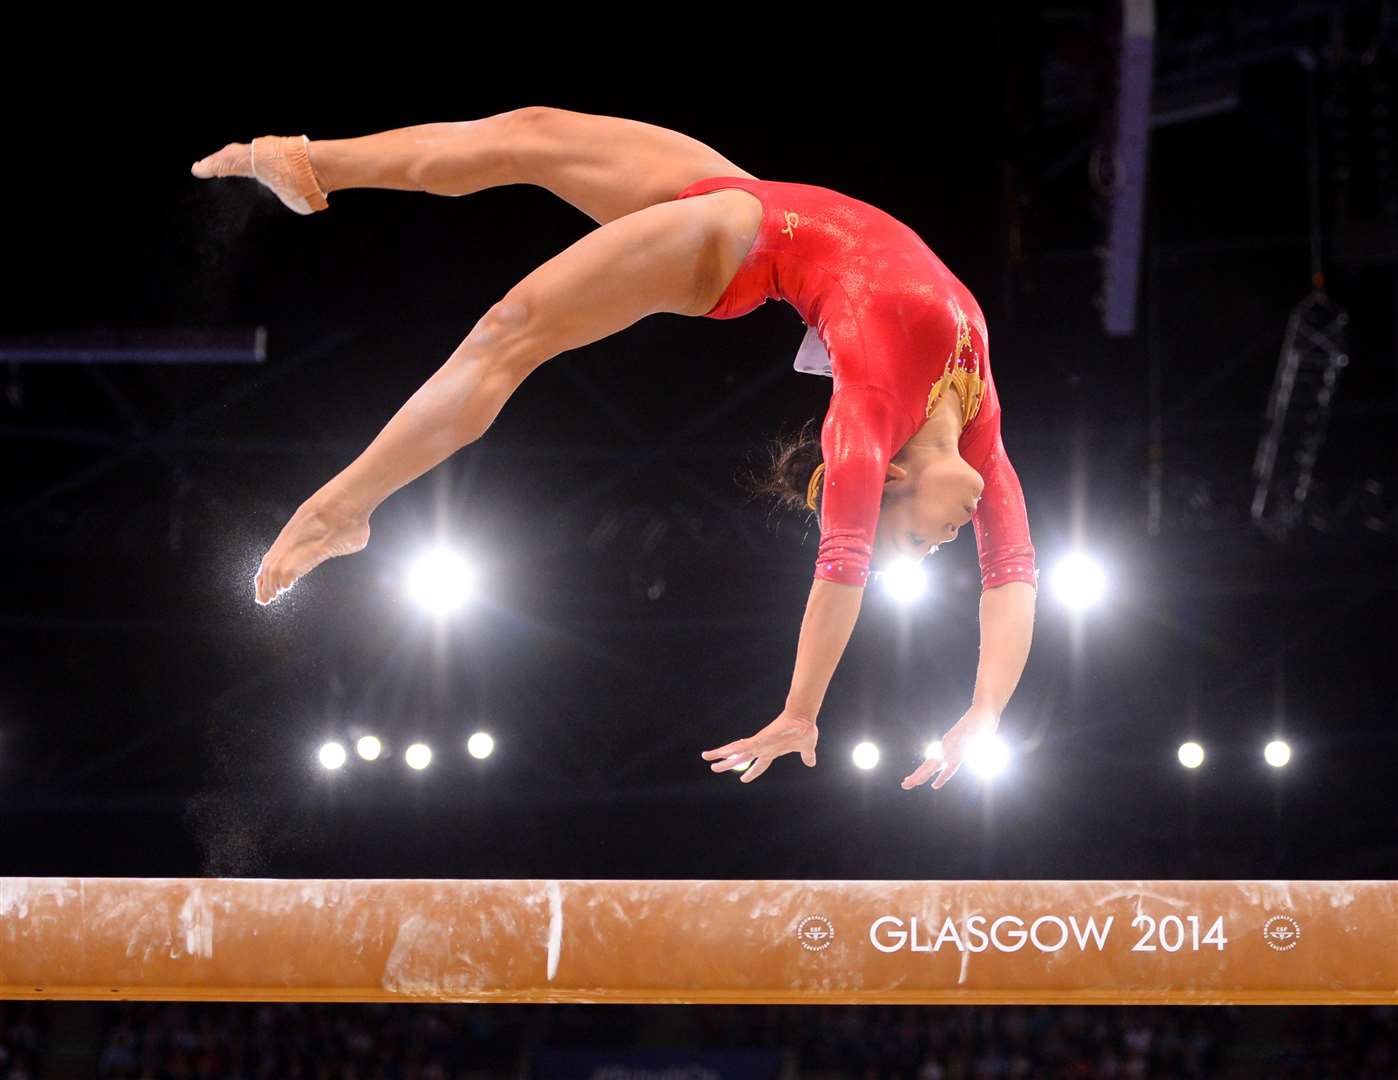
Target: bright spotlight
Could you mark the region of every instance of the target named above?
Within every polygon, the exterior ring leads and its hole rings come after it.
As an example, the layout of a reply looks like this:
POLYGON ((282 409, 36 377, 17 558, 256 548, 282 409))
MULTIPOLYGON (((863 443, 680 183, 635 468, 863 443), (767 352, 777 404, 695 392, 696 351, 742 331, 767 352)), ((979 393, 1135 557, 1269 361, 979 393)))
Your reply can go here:
POLYGON ((357 740, 356 751, 363 760, 370 761, 376 760, 382 754, 382 743, 376 736, 366 735, 357 740))
POLYGON ((924 746, 924 759, 941 758, 943 748, 941 740, 933 740, 924 746))
POLYGON ((742 772, 747 770, 753 762, 749 760, 733 767, 732 772, 742 772))
POLYGON ((474 572, 462 555, 445 548, 438 548, 422 556, 413 564, 407 579, 407 589, 410 596, 424 609, 436 615, 445 615, 457 610, 465 604, 474 591, 474 572))
POLYGON ((865 770, 873 769, 877 765, 880 755, 877 746, 871 742, 865 741, 858 744, 853 748, 852 759, 856 767, 865 770))
POLYGON ((343 745, 338 742, 331 741, 324 744, 320 747, 318 754, 320 764, 327 770, 335 770, 341 768, 346 762, 347 754, 343 745))
POLYGON ((1010 760, 1010 750, 1007 744, 995 734, 978 736, 969 743, 964 762, 973 774, 984 780, 990 780, 1004 773, 1008 768, 1010 760))
POLYGON ((467 750, 472 757, 483 760, 491 755, 495 744, 492 736, 484 732, 478 732, 471 735, 467 742, 467 750))
POLYGON ((1053 589, 1060 602, 1070 609, 1077 611, 1088 609, 1098 604, 1106 593, 1106 575, 1101 565, 1096 560, 1079 553, 1063 558, 1055 567, 1052 578, 1053 589))
POLYGON ((406 763, 415 770, 423 770, 429 765, 432 759, 432 753, 429 747, 421 743, 414 743, 407 748, 404 755, 406 763))
POLYGON ((1291 759, 1291 749, 1288 743, 1282 740, 1273 740, 1266 745, 1264 752, 1264 758, 1269 765, 1275 768, 1285 767, 1291 759))
POLYGON ((880 580, 885 592, 901 603, 910 603, 916 600, 925 592, 927 583, 926 572, 920 561, 905 558, 897 560, 885 571, 880 574, 880 580))
POLYGON ((1205 756, 1204 748, 1196 742, 1191 741, 1180 745, 1178 752, 1178 758, 1182 766, 1191 769, 1197 768, 1203 763, 1205 756))

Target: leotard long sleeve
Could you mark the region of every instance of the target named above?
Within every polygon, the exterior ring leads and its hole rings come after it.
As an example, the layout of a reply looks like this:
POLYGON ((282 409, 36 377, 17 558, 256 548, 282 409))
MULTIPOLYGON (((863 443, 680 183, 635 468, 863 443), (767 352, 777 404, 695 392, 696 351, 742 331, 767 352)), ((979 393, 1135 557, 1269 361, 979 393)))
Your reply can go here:
POLYGON ((748 313, 772 298, 795 306, 809 327, 794 364, 798 370, 833 378, 831 402, 820 433, 825 467, 821 503, 821 538, 815 577, 860 586, 866 584, 888 463, 935 410, 947 386, 954 385, 963 404, 958 452, 982 477, 985 487, 973 521, 985 589, 1018 580, 1038 585, 1022 488, 1001 440, 999 399, 991 373, 985 319, 973 297, 913 230, 877 208, 827 188, 738 177, 711 177, 687 186, 677 199, 735 187, 750 191, 764 203, 763 222, 741 266, 708 317, 728 320, 748 313))

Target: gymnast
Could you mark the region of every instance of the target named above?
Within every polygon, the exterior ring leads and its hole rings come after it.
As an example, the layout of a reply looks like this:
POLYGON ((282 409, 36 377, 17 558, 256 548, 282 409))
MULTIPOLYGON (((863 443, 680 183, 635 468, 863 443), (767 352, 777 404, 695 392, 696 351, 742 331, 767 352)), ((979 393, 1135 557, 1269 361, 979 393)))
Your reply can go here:
POLYGON ((410 397, 361 455, 299 506, 263 558, 255 577, 256 602, 268 605, 321 562, 365 548, 371 514, 390 494, 484 434, 516 388, 542 363, 661 312, 730 320, 776 298, 796 307, 808 328, 795 367, 832 378, 832 396, 818 439, 784 446, 775 454, 772 484, 819 517, 821 536, 788 698, 780 715, 754 735, 701 753, 715 773, 749 765, 742 782, 756 781, 777 757, 792 752, 814 767, 821 704, 857 619, 867 578, 899 558, 921 559, 973 523, 982 576, 979 659, 971 705, 902 787, 943 786, 958 769, 977 737, 993 733, 1021 676, 1031 644, 1038 579, 1022 491, 1001 439, 1000 405, 990 367, 985 320, 974 298, 912 229, 875 207, 822 186, 760 180, 690 136, 638 121, 537 105, 464 122, 430 123, 338 141, 273 135, 228 145, 190 168, 197 178, 254 177, 297 214, 325 211, 334 191, 370 187, 459 196, 505 184, 546 187, 600 225, 528 275, 487 310, 441 367, 410 397), (819 451, 822 464, 793 479, 819 451))

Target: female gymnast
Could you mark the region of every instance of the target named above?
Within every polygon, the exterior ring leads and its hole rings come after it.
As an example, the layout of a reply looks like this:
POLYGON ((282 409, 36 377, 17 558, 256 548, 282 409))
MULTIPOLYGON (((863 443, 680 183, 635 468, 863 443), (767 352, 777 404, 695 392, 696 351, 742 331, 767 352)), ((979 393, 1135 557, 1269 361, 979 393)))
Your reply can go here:
MULTIPOLYGON (((759 180, 692 137, 642 122, 550 107, 527 107, 474 120, 420 125, 344 140, 267 136, 228 146, 191 166, 196 178, 254 177, 300 215, 326 210, 328 194, 359 186, 460 196, 498 185, 528 183, 548 189, 598 222, 600 226, 528 275, 488 309, 437 372, 407 401, 361 455, 299 507, 263 558, 255 579, 256 600, 267 605, 320 562, 365 548, 372 511, 390 494, 484 434, 514 390, 540 364, 660 312, 725 319, 742 316, 773 297, 792 304, 809 327, 795 366, 833 379, 831 401, 820 433, 823 463, 802 480, 800 501, 820 516, 821 539, 787 701, 780 715, 756 734, 701 753, 716 773, 749 764, 742 782, 753 782, 780 756, 791 752, 815 766, 818 710, 856 622, 869 572, 898 557, 920 559, 972 522, 981 558, 980 654, 971 706, 902 786, 940 788, 956 773, 974 738, 994 731, 1023 671, 1032 638, 1037 579, 1022 490, 1001 442, 999 401, 990 369, 985 320, 973 297, 911 229, 871 205, 819 186, 759 180)), ((785 452, 777 464, 788 471, 802 455, 785 452)))

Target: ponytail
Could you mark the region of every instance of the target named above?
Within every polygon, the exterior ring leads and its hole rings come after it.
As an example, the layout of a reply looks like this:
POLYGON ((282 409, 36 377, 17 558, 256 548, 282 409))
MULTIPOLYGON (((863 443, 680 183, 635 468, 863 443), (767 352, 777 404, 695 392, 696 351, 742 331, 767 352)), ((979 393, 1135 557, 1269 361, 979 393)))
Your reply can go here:
POLYGON ((795 436, 777 435, 767 446, 769 461, 765 469, 740 477, 740 485, 755 497, 765 497, 772 500, 776 509, 819 513, 820 497, 820 480, 824 472, 817 417, 805 424, 795 436))

